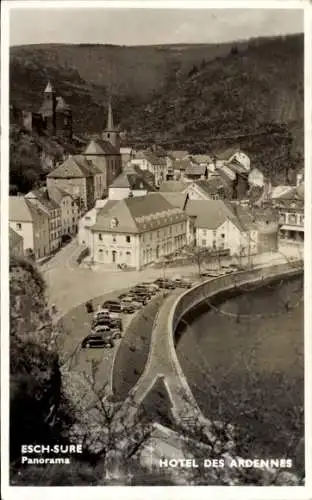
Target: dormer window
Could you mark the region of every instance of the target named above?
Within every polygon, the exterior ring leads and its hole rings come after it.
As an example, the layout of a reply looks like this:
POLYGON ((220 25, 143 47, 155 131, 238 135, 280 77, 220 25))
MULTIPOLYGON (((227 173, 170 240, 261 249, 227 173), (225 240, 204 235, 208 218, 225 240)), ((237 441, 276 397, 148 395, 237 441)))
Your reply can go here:
POLYGON ((116 228, 118 224, 118 221, 116 217, 113 217, 111 220, 111 221, 110 225, 112 229, 116 228))

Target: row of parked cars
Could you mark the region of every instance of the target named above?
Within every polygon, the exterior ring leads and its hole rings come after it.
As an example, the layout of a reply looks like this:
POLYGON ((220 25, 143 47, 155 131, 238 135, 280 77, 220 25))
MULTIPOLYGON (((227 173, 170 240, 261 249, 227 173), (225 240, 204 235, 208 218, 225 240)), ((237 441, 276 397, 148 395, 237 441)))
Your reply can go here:
MULTIPOLYGON (((97 310, 93 315, 91 323, 91 331, 89 335, 82 340, 81 348, 102 347, 114 347, 115 340, 121 338, 123 329, 122 318, 122 314, 132 314, 144 306, 157 294, 168 290, 172 290, 178 288, 190 288, 193 283, 181 278, 170 279, 164 278, 159 278, 152 282, 147 282, 139 284, 133 287, 128 291, 119 295, 117 299, 105 301, 97 310)), ((89 307, 88 311, 91 312, 93 307, 89 307)))
POLYGON ((214 278, 225 275, 226 274, 230 274, 234 272, 236 272, 240 270, 239 266, 237 266, 233 264, 228 264, 230 265, 222 265, 219 270, 207 270, 202 272, 200 276, 214 278))

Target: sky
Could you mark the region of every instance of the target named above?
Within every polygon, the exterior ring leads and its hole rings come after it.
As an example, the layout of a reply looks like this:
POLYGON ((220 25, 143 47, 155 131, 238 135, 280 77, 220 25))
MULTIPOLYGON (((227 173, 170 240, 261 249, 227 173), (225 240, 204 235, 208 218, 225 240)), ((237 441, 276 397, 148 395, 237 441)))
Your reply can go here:
POLYGON ((49 43, 92 43, 122 45, 141 45, 183 43, 218 43, 254 37, 303 32, 303 14, 302 10, 260 9, 158 9, 110 9, 106 8, 82 9, 40 9, 12 9, 10 16, 10 45, 49 43))

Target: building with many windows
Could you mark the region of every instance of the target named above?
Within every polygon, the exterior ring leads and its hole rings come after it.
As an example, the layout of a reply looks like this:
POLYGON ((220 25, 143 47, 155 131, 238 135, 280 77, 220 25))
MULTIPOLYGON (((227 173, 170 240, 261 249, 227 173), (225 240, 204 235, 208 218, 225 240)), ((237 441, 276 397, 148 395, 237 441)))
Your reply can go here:
POLYGON ((45 190, 34 190, 28 193, 25 197, 28 201, 38 207, 42 210, 46 212, 49 218, 49 228, 50 248, 50 252, 53 252, 60 248, 62 240, 61 213, 61 209, 59 205, 53 200, 49 198, 48 192, 45 188, 45 190))
POLYGON ((33 252, 36 259, 42 258, 50 254, 50 239, 49 216, 47 212, 22 196, 9 196, 9 227, 19 234, 23 239, 23 249, 26 255, 29 251, 33 252))
POLYGON ((221 200, 188 200, 185 210, 189 217, 188 232, 188 242, 197 246, 213 250, 229 250, 231 256, 245 256, 257 253, 258 239, 258 234, 257 227, 250 216, 240 207, 236 207, 221 200), (239 213, 234 212, 239 211, 239 213))
POLYGON ((274 199, 273 204, 279 213, 279 229, 280 239, 289 242, 304 242, 304 184, 300 184, 299 186, 295 187, 278 197, 274 199))
POLYGON ((103 208, 98 211, 95 224, 91 227, 92 236, 91 251, 91 258, 96 262, 115 266, 122 264, 138 269, 160 260, 165 256, 169 255, 186 245, 187 215, 180 209, 173 206, 159 193, 151 193, 146 196, 129 198, 117 201, 109 201, 103 208))
POLYGON ((62 237, 66 235, 72 235, 76 234, 78 229, 79 215, 79 202, 73 198, 70 194, 59 188, 55 187, 50 187, 48 191, 49 198, 55 202, 60 208, 61 212, 61 233, 62 237))

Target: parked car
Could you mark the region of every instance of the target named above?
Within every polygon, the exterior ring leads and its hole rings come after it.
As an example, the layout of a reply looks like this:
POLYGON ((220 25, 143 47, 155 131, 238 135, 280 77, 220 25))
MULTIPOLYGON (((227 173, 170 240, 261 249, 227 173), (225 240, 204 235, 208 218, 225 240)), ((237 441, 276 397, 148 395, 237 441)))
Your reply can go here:
POLYGON ((145 293, 151 296, 154 294, 154 291, 149 288, 148 286, 142 285, 138 285, 131 289, 135 292, 141 293, 145 293))
POLYGON ((96 318, 104 316, 108 316, 109 314, 109 309, 107 308, 99 308, 94 314, 94 318, 96 318))
POLYGON ((111 331, 112 339, 118 339, 122 338, 122 331, 118 328, 113 328, 111 331))
POLYGON ((117 300, 109 300, 104 302, 102 306, 104 308, 106 308, 110 310, 116 310, 120 309, 120 301, 119 299, 117 300))
POLYGON ((132 293, 136 294, 149 296, 151 297, 153 295, 152 292, 145 287, 140 286, 136 286, 130 289, 130 293, 132 293))
POLYGON ((109 333, 108 335, 104 333, 92 333, 83 339, 81 346, 83 348, 99 348, 110 347, 110 348, 114 347, 114 342, 110 332, 108 332, 109 333))
POLYGON ((106 326, 111 327, 112 325, 112 319, 108 316, 104 316, 106 317, 101 317, 95 318, 92 320, 91 325, 92 327, 101 326, 106 326))
POLYGON ((121 303, 121 305, 122 313, 127 314, 132 314, 140 307, 139 304, 137 306, 130 301, 129 302, 125 301, 121 303))
POLYGON ((111 321, 110 320, 110 318, 109 313, 103 313, 105 314, 100 314, 94 315, 93 320, 95 322, 103 322, 103 323, 111 321))
POLYGON ((182 278, 175 278, 172 280, 175 285, 179 288, 190 288, 192 287, 192 283, 191 282, 186 280, 182 278))
POLYGON ((136 300, 135 296, 129 296, 127 295, 122 299, 121 306, 123 312, 127 312, 125 311, 131 309, 137 310, 141 308, 142 306, 142 304, 136 300))
POLYGON ((160 287, 158 288, 165 289, 175 289, 176 287, 176 286, 171 280, 163 278, 157 278, 154 283, 160 287))
POLYGON ((111 328, 117 328, 121 331, 123 330, 122 319, 120 318, 111 318, 110 321, 111 328))
POLYGON ((141 305, 146 306, 147 303, 148 305, 149 298, 145 295, 136 294, 132 296, 133 298, 133 302, 139 302, 141 305))
POLYGON ((149 290, 154 294, 157 294, 155 293, 159 292, 159 286, 157 284, 150 282, 143 282, 140 286, 145 287, 149 290))

